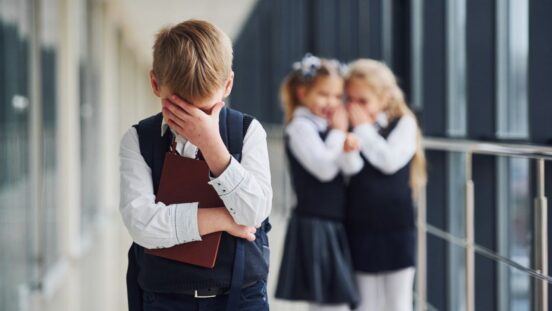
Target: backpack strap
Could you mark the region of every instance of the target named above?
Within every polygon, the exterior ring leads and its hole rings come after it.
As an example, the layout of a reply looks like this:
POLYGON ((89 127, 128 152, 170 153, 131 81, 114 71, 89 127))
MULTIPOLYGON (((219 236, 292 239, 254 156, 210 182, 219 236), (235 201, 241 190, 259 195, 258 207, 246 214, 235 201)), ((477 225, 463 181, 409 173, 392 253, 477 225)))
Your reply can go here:
POLYGON ((219 122, 220 126, 221 135, 225 141, 227 147, 229 151, 236 160, 240 161, 242 151, 244 134, 243 123, 243 115, 241 112, 228 108, 221 110, 221 116, 224 110, 224 120, 222 117, 219 122))
MULTIPOLYGON (((227 148, 236 160, 241 161, 243 142, 246 133, 252 121, 252 117, 246 116, 240 112, 226 107, 225 111, 226 123, 221 119, 220 125, 221 131, 221 135, 224 141, 223 130, 226 129, 227 148)), ((241 288, 243 285, 245 266, 245 247, 243 239, 237 239, 235 248, 234 261, 232 271, 230 290, 227 303, 226 310, 231 311, 237 310, 240 298, 241 288)))
POLYGON ((236 160, 241 161, 243 142, 248 129, 254 119, 251 116, 230 108, 221 109, 221 118, 224 112, 225 122, 221 119, 220 126, 221 135, 226 144, 229 151, 236 160))

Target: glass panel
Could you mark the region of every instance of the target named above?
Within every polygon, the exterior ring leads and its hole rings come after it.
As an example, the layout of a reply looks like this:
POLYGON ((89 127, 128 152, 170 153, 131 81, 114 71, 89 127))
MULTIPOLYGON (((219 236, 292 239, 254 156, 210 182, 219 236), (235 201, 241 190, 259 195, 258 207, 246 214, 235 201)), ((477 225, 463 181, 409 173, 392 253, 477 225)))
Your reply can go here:
POLYGON ((448 291, 448 310, 453 311, 461 311, 466 310, 465 299, 466 293, 465 289, 466 283, 466 279, 465 277, 466 273, 465 248, 458 246, 454 244, 448 243, 448 248, 449 252, 448 267, 449 284, 448 291))
POLYGON ((448 221, 449 233, 458 238, 465 238, 465 158, 466 160, 465 154, 461 153, 451 152, 448 156, 448 171, 449 175, 448 194, 448 205, 449 209, 448 214, 448 221))
POLYGON ((80 57, 79 66, 80 110, 80 128, 81 184, 81 200, 82 204, 81 213, 81 231, 86 233, 96 217, 98 204, 98 148, 99 148, 97 131, 98 127, 98 101, 97 82, 95 62, 96 53, 98 46, 91 40, 96 36, 101 34, 93 31, 93 17, 92 2, 89 0, 79 0, 80 27, 80 57))
POLYGON ((58 13, 59 7, 58 0, 43 0, 41 7, 41 55, 42 111, 42 122, 43 156, 42 207, 43 223, 42 227, 44 231, 41 235, 42 250, 44 250, 44 262, 46 270, 58 261, 59 256, 57 231, 58 226, 57 217, 58 217, 57 208, 59 206, 57 198, 57 163, 56 159, 57 141, 56 133, 57 123, 56 112, 57 99, 56 88, 57 44, 58 40, 57 35, 59 31, 58 22, 59 15, 58 13))
POLYGON ((30 253, 31 242, 30 223, 32 216, 30 212, 31 201, 30 164, 29 153, 30 129, 29 92, 29 57, 30 39, 29 35, 30 23, 30 6, 28 1, 16 0, 0 0, 0 59, 0 72, 2 76, 0 80, 0 245, 1 249, 0 254, 0 310, 19 310, 19 302, 31 281, 33 269, 30 253))
MULTIPOLYGON (((461 153, 449 153, 448 160, 448 172, 449 176, 448 191, 448 229, 449 233, 460 239, 465 239, 465 154, 461 153)), ((465 255, 464 248, 448 242, 448 271, 449 279, 448 296, 449 294, 448 302, 450 310, 465 310, 465 255)))
POLYGON ((529 26, 528 19, 528 0, 506 0, 497 2, 497 101, 497 136, 505 138, 528 138, 528 111, 527 86, 529 26))
POLYGON ((389 66, 393 69, 393 28, 393 1, 382 1, 381 7, 382 21, 382 53, 383 61, 389 66))
POLYGON ((498 266, 499 272, 498 288, 499 290, 499 303, 498 310, 509 311, 528 311, 532 310, 532 305, 531 298, 532 294, 531 289, 531 283, 535 280, 527 274, 504 263, 499 262, 498 266))
POLYGON ((412 93, 412 107, 418 110, 423 109, 423 99, 422 95, 423 85, 423 0, 412 0, 411 21, 411 59, 412 69, 411 73, 412 93))
MULTIPOLYGON (((532 246, 531 221, 531 207, 529 173, 529 160, 517 158, 504 158, 500 157, 498 163, 498 204, 498 238, 499 254, 512 260, 526 267, 530 267, 532 246)), ((499 280, 500 310, 529 310, 531 297, 529 279, 519 272, 502 266, 499 272, 499 280)))
POLYGON ((447 101, 448 134, 451 136, 466 136, 466 38, 465 34, 466 28, 466 0, 448 0, 447 5, 447 101))

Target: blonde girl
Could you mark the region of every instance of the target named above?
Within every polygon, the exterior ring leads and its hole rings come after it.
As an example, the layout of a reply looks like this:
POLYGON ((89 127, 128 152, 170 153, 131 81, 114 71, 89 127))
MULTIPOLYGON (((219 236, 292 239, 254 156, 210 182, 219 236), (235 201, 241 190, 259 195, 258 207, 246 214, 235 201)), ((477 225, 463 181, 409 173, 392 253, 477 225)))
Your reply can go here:
POLYGON ((412 289, 415 270, 415 252, 416 246, 413 198, 417 195, 426 180, 424 152, 421 147, 421 136, 415 116, 408 107, 403 94, 392 71, 384 64, 378 61, 367 59, 354 61, 350 66, 346 81, 347 104, 353 133, 359 138, 362 163, 361 169, 351 178, 348 187, 347 214, 345 223, 362 303, 357 310, 368 311, 406 311, 412 309, 412 289))

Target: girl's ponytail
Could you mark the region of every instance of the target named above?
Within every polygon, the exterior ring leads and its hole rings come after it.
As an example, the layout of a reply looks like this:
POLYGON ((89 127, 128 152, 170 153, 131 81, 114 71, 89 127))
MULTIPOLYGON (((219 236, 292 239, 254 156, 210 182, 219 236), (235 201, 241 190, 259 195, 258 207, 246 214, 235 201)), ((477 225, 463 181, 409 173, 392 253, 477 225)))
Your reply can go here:
POLYGON ((296 108, 300 106, 300 102, 297 95, 297 90, 300 85, 299 77, 297 73, 294 71, 287 76, 282 83, 280 90, 280 95, 282 102, 285 118, 285 123, 289 123, 291 120, 294 112, 296 108))

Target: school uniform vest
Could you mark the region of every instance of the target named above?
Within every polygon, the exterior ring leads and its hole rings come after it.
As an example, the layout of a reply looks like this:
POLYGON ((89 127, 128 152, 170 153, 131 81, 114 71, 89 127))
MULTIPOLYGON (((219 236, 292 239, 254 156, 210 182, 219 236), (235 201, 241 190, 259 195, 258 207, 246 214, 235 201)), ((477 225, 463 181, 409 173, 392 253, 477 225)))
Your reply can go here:
MULTIPOLYGON (((137 277, 140 287, 144 290, 155 292, 178 293, 189 290, 212 288, 230 288, 236 241, 237 238, 223 232, 215 267, 211 269, 186 264, 151 255, 145 253, 144 248, 134 242, 131 248, 137 264, 137 277)), ((155 195, 158 190, 165 154, 169 150, 173 133, 168 129, 164 136, 160 136, 162 117, 161 113, 140 121, 135 127, 139 135, 141 153, 152 171, 153 188, 155 195)), ((268 272, 269 260, 268 240, 267 233, 271 228, 266 219, 262 226, 256 233, 256 240, 252 242, 245 242, 245 261, 244 284, 260 280, 266 280, 268 272)), ((241 143, 240 149, 233 153, 230 145, 231 139, 231 127, 243 126, 243 136, 252 120, 251 117, 244 115, 243 124, 231 124, 231 118, 225 115, 240 113, 229 108, 223 108, 220 117, 221 136, 230 152, 237 160, 241 160, 241 143)))
MULTIPOLYGON (((375 167, 362 155, 364 166, 362 170, 350 179, 347 192, 346 228, 349 239, 354 266, 356 270, 370 273, 400 269, 414 265, 415 254, 414 209, 410 184, 410 162, 393 174, 385 174, 375 167)), ((387 128, 380 129, 379 134, 386 139, 396 126, 400 119, 394 119, 387 128)))
MULTIPOLYGON (((339 221, 343 220, 345 208, 346 190, 345 184, 343 176, 339 174, 328 182, 321 181, 305 169, 296 158, 291 151, 289 146, 288 137, 286 137, 286 150, 293 189, 296 195, 297 203, 295 210, 296 214, 302 216, 308 216, 324 218, 339 221)), ((318 133, 323 141, 325 140, 330 130, 318 133)))

